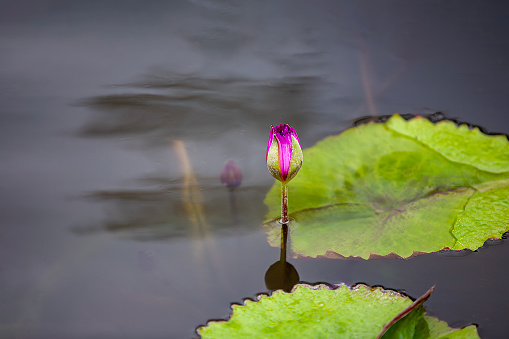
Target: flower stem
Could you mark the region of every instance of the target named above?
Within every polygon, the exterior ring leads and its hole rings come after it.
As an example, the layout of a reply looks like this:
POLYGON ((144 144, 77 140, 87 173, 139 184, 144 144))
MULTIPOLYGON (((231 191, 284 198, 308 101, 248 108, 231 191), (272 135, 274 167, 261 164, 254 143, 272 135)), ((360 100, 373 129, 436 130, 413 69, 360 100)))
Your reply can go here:
POLYGON ((286 184, 282 182, 281 195, 281 223, 283 224, 287 224, 289 223, 288 212, 288 188, 286 184))

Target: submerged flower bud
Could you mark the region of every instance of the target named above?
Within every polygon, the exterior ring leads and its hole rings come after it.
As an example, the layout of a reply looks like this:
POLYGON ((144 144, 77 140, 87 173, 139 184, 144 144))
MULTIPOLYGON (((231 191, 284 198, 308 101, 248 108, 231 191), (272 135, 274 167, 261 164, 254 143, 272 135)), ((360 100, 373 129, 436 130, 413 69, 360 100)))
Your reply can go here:
POLYGON ((221 182, 229 188, 231 188, 236 187, 240 185, 242 180, 242 174, 240 169, 237 165, 236 163, 231 160, 229 160, 225 165, 222 171, 220 176, 221 182))
POLYGON ((272 126, 268 143, 266 156, 267 166, 272 176, 283 183, 289 182, 297 173, 302 165, 303 159, 303 154, 301 148, 299 139, 295 130, 287 124, 281 124, 276 127, 272 126))

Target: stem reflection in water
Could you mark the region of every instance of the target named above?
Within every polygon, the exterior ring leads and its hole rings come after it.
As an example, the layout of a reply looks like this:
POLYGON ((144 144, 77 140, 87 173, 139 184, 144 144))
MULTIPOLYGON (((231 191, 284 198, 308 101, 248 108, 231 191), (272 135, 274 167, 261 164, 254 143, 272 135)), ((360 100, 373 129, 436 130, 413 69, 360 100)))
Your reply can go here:
POLYGON ((272 291, 280 289, 286 292, 290 292, 294 285, 298 283, 300 279, 297 271, 294 266, 286 261, 286 249, 288 233, 288 224, 282 224, 281 231, 281 245, 280 260, 270 266, 265 275, 265 282, 267 289, 272 291))
POLYGON ((288 211, 288 188, 286 183, 282 182, 281 193, 281 224, 287 226, 289 222, 288 211))

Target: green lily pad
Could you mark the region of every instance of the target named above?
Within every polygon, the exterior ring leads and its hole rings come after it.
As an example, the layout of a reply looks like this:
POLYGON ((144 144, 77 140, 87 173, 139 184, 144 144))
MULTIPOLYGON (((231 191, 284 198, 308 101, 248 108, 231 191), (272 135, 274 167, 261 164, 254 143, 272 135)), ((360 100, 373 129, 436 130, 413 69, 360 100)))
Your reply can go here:
MULTIPOLYGON (((484 135, 478 128, 470 129, 465 125, 458 126, 449 120, 434 124, 420 116, 407 121, 397 114, 384 123, 372 123, 349 129, 337 136, 329 137, 304 151, 304 163, 298 176, 289 183, 290 235, 292 251, 298 256, 357 257, 366 259, 381 256, 405 257, 447 249, 478 249, 488 238, 500 238, 509 228, 509 143, 504 135, 484 135)), ((265 225, 271 245, 279 247, 279 232, 280 186, 277 182, 266 196, 265 204, 270 208, 265 225)))
POLYGON ((257 301, 246 300, 243 305, 232 305, 233 311, 229 321, 209 321, 206 326, 199 327, 197 331, 203 339, 224 338, 373 338, 479 338, 476 327, 473 325, 460 329, 449 328, 446 323, 425 314, 422 304, 429 296, 430 291, 422 298, 413 303, 410 298, 395 291, 361 285, 350 288, 345 285, 330 286, 322 284, 314 286, 299 283, 290 294, 279 290, 270 296, 264 295, 259 296, 257 301))

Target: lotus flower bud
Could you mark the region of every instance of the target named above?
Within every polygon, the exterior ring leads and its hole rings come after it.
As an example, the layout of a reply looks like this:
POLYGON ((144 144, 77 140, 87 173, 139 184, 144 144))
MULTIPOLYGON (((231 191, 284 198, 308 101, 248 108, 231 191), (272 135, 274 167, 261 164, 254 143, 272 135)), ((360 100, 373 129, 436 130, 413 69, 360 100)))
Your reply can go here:
POLYGON ((231 188, 236 187, 240 185, 242 180, 242 173, 240 169, 237 165, 236 163, 231 160, 229 160, 225 165, 222 171, 220 176, 221 182, 229 188, 231 188))
POLYGON ((285 184, 295 177, 302 165, 303 161, 303 155, 298 136, 295 130, 287 124, 281 124, 276 127, 272 126, 268 143, 266 156, 267 166, 269 171, 273 177, 285 184))

